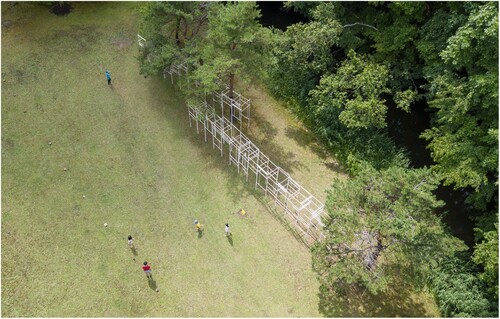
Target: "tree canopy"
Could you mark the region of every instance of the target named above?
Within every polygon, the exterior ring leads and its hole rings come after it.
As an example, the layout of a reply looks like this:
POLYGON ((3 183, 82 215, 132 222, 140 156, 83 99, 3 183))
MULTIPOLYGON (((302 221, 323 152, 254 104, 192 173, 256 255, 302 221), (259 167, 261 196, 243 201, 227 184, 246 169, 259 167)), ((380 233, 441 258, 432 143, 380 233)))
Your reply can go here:
POLYGON ((499 291, 498 286, 499 282, 498 275, 498 262, 499 258, 498 245, 498 214, 494 225, 494 229, 486 231, 479 228, 478 231, 482 237, 482 241, 476 245, 473 255, 473 261, 484 268, 484 272, 479 274, 479 279, 487 284, 491 293, 498 299, 498 293, 499 291))
POLYGON ((427 169, 407 169, 396 167, 378 171, 366 165, 358 176, 349 180, 335 180, 329 193, 326 205, 330 216, 326 221, 326 239, 316 244, 313 250, 313 268, 318 272, 321 284, 338 293, 352 285, 362 286, 374 294, 386 288, 395 275, 396 267, 413 282, 421 285, 434 266, 443 258, 451 256, 457 251, 465 249, 464 245, 458 240, 445 232, 433 210, 443 204, 432 193, 439 183, 437 176, 427 169))
MULTIPOLYGON (((386 126, 385 117, 387 109, 385 102, 381 97, 383 93, 389 93, 386 83, 388 79, 388 69, 384 66, 369 62, 364 58, 351 50, 348 54, 347 59, 343 61, 335 74, 329 74, 322 77, 319 84, 316 89, 312 90, 310 94, 313 98, 313 105, 317 108, 316 112, 321 113, 324 108, 336 108, 340 110, 338 117, 340 122, 348 128, 382 128, 386 126)), ((320 113, 315 117, 322 117, 320 113)))
POLYGON ((141 72, 147 75, 151 75, 161 71, 170 64, 183 62, 186 58, 186 52, 188 47, 196 43, 196 39, 201 36, 208 22, 207 15, 207 6, 202 2, 180 1, 169 1, 165 2, 149 2, 141 9, 142 19, 141 21, 140 32, 147 37, 146 48, 144 49, 140 58, 141 66, 141 72))
MULTIPOLYGON (((311 21, 288 28, 282 35, 275 49, 269 87, 281 98, 292 103, 294 110, 325 142, 352 176, 363 174, 363 161, 382 171, 394 165, 406 168, 405 153, 395 149, 386 129, 387 109, 398 107, 410 113, 417 108, 426 108, 431 115, 430 127, 420 135, 426 140, 434 163, 430 168, 445 185, 451 185, 456 189, 472 189, 467 201, 485 216, 497 216, 498 202, 498 2, 289 2, 287 6, 307 16, 311 21), (303 34, 306 29, 317 45, 309 45, 309 41, 298 41, 303 34)), ((481 218, 477 229, 478 239, 474 261, 483 267, 471 270, 494 292, 498 291, 497 277, 491 275, 499 268, 493 252, 498 248, 498 231, 492 225, 497 218, 481 218)), ((451 263, 457 267, 466 267, 461 263, 451 263)), ((449 267, 441 270, 449 273, 449 267)))
POLYGON ((469 4, 466 9, 470 12, 464 25, 460 26, 452 36, 447 40, 447 44, 439 54, 446 67, 440 74, 430 79, 429 102, 430 107, 436 110, 432 127, 421 135, 430 142, 429 147, 436 162, 435 168, 441 173, 446 183, 461 187, 471 186, 479 192, 486 193, 486 201, 490 200, 498 185, 498 4, 491 2, 483 4, 469 4))
POLYGON ((147 36, 147 47, 142 51, 141 62, 141 71, 145 74, 154 74, 173 64, 188 63, 190 70, 189 77, 201 85, 197 87, 192 87, 188 94, 210 93, 220 87, 222 83, 227 83, 230 89, 229 96, 233 96, 234 81, 236 76, 260 76, 265 67, 272 36, 271 31, 261 26, 259 22, 260 12, 255 2, 229 2, 225 4, 214 2, 195 2, 176 1, 172 2, 150 2, 142 10, 143 17, 140 32, 147 36))
POLYGON ((212 91, 217 78, 227 80, 230 98, 233 94, 235 76, 243 74, 252 75, 259 74, 264 68, 266 60, 266 53, 269 49, 271 38, 270 31, 262 27, 259 22, 260 12, 255 2, 231 2, 226 4, 214 3, 210 5, 207 30, 207 34, 203 41, 198 46, 195 56, 197 61, 202 61, 194 70, 192 77, 202 83, 212 91))

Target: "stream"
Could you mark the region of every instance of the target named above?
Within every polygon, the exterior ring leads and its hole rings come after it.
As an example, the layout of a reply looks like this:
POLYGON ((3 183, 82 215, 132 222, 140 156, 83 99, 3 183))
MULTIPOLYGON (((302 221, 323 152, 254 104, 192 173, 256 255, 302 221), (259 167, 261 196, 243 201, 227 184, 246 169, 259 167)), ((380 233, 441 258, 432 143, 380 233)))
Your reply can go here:
MULTIPOLYGON (((428 167, 435 164, 431 157, 430 151, 426 148, 428 143, 426 140, 419 138, 420 134, 425 130, 430 127, 430 113, 426 111, 426 104, 425 101, 412 106, 410 114, 395 107, 389 107, 386 120, 387 119, 389 135, 398 146, 407 150, 411 163, 410 165, 415 168, 428 167)), ((452 186, 445 186, 441 184, 435 192, 436 197, 445 202, 444 206, 436 211, 437 215, 442 215, 444 223, 448 226, 451 233, 462 240, 471 248, 474 244, 474 223, 469 217, 477 216, 480 212, 465 203, 465 199, 471 190, 464 189, 458 190, 454 190, 452 186)))

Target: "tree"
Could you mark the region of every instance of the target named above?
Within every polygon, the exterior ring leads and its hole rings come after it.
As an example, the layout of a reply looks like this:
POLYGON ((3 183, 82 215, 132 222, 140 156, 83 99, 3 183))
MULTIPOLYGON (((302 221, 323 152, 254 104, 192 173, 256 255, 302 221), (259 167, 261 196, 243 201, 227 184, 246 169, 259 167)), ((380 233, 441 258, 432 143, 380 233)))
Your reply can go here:
MULTIPOLYGON (((340 163, 353 175, 364 175, 363 162, 367 161, 377 169, 385 170, 392 165, 405 166, 405 162, 384 129, 386 108, 395 105, 409 112, 415 107, 429 108, 432 120, 429 128, 420 136, 428 140, 432 158, 436 163, 431 169, 445 185, 454 185, 456 189, 474 188, 466 200, 484 213, 482 217, 495 216, 498 207, 498 2, 327 2, 289 5, 308 15, 310 22, 289 27, 280 37, 275 51, 270 87, 279 96, 293 102, 293 109, 317 135, 323 139, 340 163), (424 99, 423 103, 414 104, 419 99, 424 99)), ((481 267, 470 267, 470 276, 475 277, 475 273, 493 289, 492 285, 496 280, 492 275, 499 269, 493 254, 497 232, 491 229, 493 222, 479 227, 485 238, 479 240, 475 259, 481 267)), ((467 306, 469 310, 461 310, 453 313, 471 313, 469 309, 479 309, 484 306, 484 297, 492 298, 482 291, 486 286, 474 279, 474 292, 481 291, 484 295, 467 306)), ((340 277, 348 275, 367 286, 371 277, 364 272, 356 273, 350 268, 348 272, 337 271, 340 277)), ((460 296, 467 298, 468 293, 449 288, 449 297, 460 296)), ((339 260, 335 269, 347 269, 339 260)), ((331 285, 322 287, 329 292, 331 285)))
MULTIPOLYGON (((423 133, 422 137, 430 141, 429 146, 432 152, 432 157, 438 163, 434 166, 442 175, 445 180, 445 185, 455 184, 455 188, 473 186, 478 192, 481 187, 484 192, 488 184, 494 184, 498 173, 498 109, 497 76, 490 73, 475 76, 467 81, 449 72, 442 75, 432 81, 432 99, 429 103, 431 107, 437 110, 434 118, 432 127, 423 133)), ((493 194, 494 188, 489 188, 489 200, 493 194)))
POLYGON ((234 80, 237 75, 243 74, 255 75, 262 71, 266 62, 266 52, 268 51, 271 38, 270 32, 259 24, 260 11, 257 7, 255 2, 230 2, 226 4, 214 3, 210 6, 208 19, 209 19, 207 34, 206 38, 197 45, 194 63, 199 62, 192 75, 193 79, 199 81, 206 90, 213 91, 219 78, 229 83, 229 96, 233 98, 234 80))
POLYGON ((288 9, 291 9, 295 12, 297 12, 307 17, 309 17, 309 13, 318 5, 322 3, 319 1, 286 1, 288 2, 284 2, 284 7, 288 9))
MULTIPOLYGON (((425 22, 419 30, 419 37, 415 43, 421 62, 423 76, 428 80, 432 80, 435 77, 443 73, 446 67, 439 54, 446 48, 448 39, 453 36, 459 27, 467 21, 468 16, 462 4, 458 3, 446 2, 448 3, 441 3, 438 7, 434 9, 432 14, 429 19, 425 22)), ((432 3, 433 6, 438 3, 432 3)))
MULTIPOLYGON (((315 90, 311 90, 312 104, 316 107, 315 111, 319 113, 323 112, 325 108, 336 108, 342 110, 339 114, 339 119, 347 128, 382 128, 386 126, 385 117, 387 109, 385 102, 381 97, 381 94, 390 92, 386 87, 386 83, 389 77, 387 67, 370 62, 364 57, 357 55, 352 49, 348 54, 348 58, 344 61, 334 74, 324 76, 315 90)), ((319 114, 315 117, 322 116, 319 114)))
POLYGON ((440 312, 443 317, 498 317, 498 311, 495 306, 495 303, 490 302, 486 296, 484 286, 475 275, 477 271, 474 266, 470 261, 470 256, 465 253, 459 253, 454 256, 443 259, 435 268, 429 278, 429 283, 430 289, 436 299, 440 312))
MULTIPOLYGON (((386 126, 385 119, 386 110, 385 99, 390 93, 387 85, 391 79, 386 66, 375 62, 365 54, 359 54, 347 49, 358 47, 363 40, 356 38, 354 30, 365 29, 373 30, 373 26, 366 23, 364 19, 340 20, 344 6, 340 3, 327 2, 312 5, 308 15, 312 19, 308 23, 289 26, 286 32, 279 32, 277 43, 272 52, 273 56, 269 86, 276 95, 287 100, 295 111, 315 133, 319 135, 334 153, 338 161, 352 174, 356 174, 358 161, 368 161, 376 168, 387 167, 397 162, 405 162, 401 152, 397 151, 394 144, 387 135, 386 130, 379 129, 386 126)), ((410 103, 417 97, 414 89, 397 93, 397 105, 408 111, 410 103)))
POLYGON ((155 74, 171 64, 185 62, 187 49, 197 37, 201 36, 207 25, 207 4, 203 2, 181 1, 168 1, 166 2, 148 2, 141 10, 142 19, 141 21, 140 32, 146 37, 147 41, 146 46, 143 50, 140 58, 141 64, 141 73, 148 75, 155 74))
MULTIPOLYGON (((325 15, 323 10, 313 10, 313 21, 305 24, 301 23, 289 26, 285 32, 276 30, 277 34, 276 41, 273 48, 273 63, 270 70, 270 84, 273 91, 280 96, 289 99, 294 98, 298 96, 301 103, 305 105, 309 91, 315 87, 319 80, 322 74, 326 73, 333 65, 336 62, 331 53, 331 49, 338 41, 342 29, 339 23, 325 15)), ((328 4, 328 9, 329 7, 333 4, 328 4)))
POLYGON ((498 250, 499 247, 498 242, 498 214, 496 214, 497 223, 494 223, 494 230, 484 231, 480 229, 475 229, 481 233, 482 240, 480 243, 476 244, 472 259, 477 264, 482 266, 484 270, 478 277, 487 285, 488 285, 490 293, 494 295, 498 301, 498 261, 499 257, 498 250))
POLYGON ((468 4, 471 12, 465 24, 457 29, 454 35, 448 39, 446 47, 439 54, 445 64, 446 68, 442 73, 431 80, 429 95, 429 105, 436 111, 431 128, 423 133, 422 137, 430 141, 429 147, 436 162, 435 169, 441 173, 447 185, 454 184, 456 188, 473 187, 477 193, 484 193, 481 197, 485 202, 476 204, 484 209, 485 205, 492 197, 498 185, 498 20, 498 4, 493 2, 468 4))
POLYGON ((322 288, 340 294, 351 287, 361 286, 374 294, 384 289, 399 273, 415 284, 424 285, 426 277, 442 258, 452 255, 456 251, 465 249, 464 244, 445 232, 438 217, 433 213, 435 208, 442 206, 442 202, 438 201, 432 193, 439 183, 438 178, 428 169, 408 169, 397 167, 392 167, 386 170, 378 171, 366 165, 361 174, 350 180, 335 180, 329 193, 326 205, 329 215, 325 222, 326 238, 313 247, 313 268, 317 272, 322 288))

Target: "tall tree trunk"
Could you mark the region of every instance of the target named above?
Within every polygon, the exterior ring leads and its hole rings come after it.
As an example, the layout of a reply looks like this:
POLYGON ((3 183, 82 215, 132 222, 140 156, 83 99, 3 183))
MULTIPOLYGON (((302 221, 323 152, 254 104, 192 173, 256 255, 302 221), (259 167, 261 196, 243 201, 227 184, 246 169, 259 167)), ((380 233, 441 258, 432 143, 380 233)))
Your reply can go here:
POLYGON ((179 48, 180 46, 181 48, 181 42, 179 37, 180 25, 181 19, 179 18, 177 18, 176 21, 175 36, 176 42, 179 48))
POLYGON ((235 73, 234 75, 234 73, 230 73, 229 78, 229 96, 232 100, 233 98, 234 82, 235 73))
POLYGON ((230 119, 231 123, 233 122, 233 118, 234 112, 232 100, 233 100, 234 81, 234 73, 230 73, 229 78, 229 96, 231 101, 230 108, 230 119))
MULTIPOLYGON (((229 76, 229 96, 231 100, 232 101, 234 97, 234 81, 235 75, 234 73, 230 73, 229 76)), ((232 102, 230 107, 231 113, 231 124, 232 122, 234 112, 232 102)), ((236 46, 236 43, 233 42, 231 46, 231 50, 235 50, 236 46)))
POLYGON ((207 15, 206 13, 200 18, 199 18, 197 27, 196 28, 192 28, 191 33, 191 38, 199 32, 202 25, 204 24, 206 20, 207 15))
POLYGON ((376 267, 379 255, 384 249, 385 248, 382 243, 382 240, 379 235, 380 234, 376 234, 377 244, 376 246, 371 249, 365 257, 365 265, 368 270, 372 271, 376 267))
MULTIPOLYGON (((233 98, 234 80, 235 75, 234 73, 230 73, 229 76, 229 96, 232 100, 233 98)), ((231 51, 235 50, 236 46, 236 44, 234 41, 231 45, 231 51)))
POLYGON ((183 36, 185 40, 187 38, 188 28, 188 23, 185 18, 182 18, 182 19, 184 22, 184 27, 183 36))

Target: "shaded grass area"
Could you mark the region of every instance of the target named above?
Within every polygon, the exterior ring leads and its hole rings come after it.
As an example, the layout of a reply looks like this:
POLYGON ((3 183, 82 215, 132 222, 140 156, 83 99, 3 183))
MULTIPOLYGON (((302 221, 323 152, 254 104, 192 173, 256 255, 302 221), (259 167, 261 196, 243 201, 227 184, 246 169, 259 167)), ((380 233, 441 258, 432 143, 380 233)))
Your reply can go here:
POLYGON ((238 82, 238 89, 252 101, 251 124, 249 134, 258 147, 278 165, 286 171, 301 185, 317 198, 324 202, 326 198, 325 190, 330 189, 333 177, 347 178, 347 175, 335 160, 309 131, 287 111, 280 103, 270 96, 266 90, 258 85, 246 85, 238 82))
POLYGON ((439 311, 437 310, 430 294, 422 292, 418 293, 411 288, 400 283, 400 285, 391 287, 386 291, 373 296, 367 292, 360 290, 351 291, 345 296, 333 296, 329 294, 319 293, 320 302, 319 305, 319 310, 322 315, 326 317, 420 317, 424 316, 439 317, 439 311), (340 303, 343 307, 337 307, 340 303))
POLYGON ((138 74, 135 40, 136 3, 74 3, 72 12, 65 16, 54 16, 44 7, 22 2, 10 8, 11 3, 2 3, 3 18, 13 22, 8 29, 2 29, 2 113, 2 316, 73 317, 105 317, 212 317, 318 316, 318 285, 310 265, 310 253, 266 210, 265 201, 248 185, 189 127, 184 103, 173 88, 160 78, 144 78, 138 74), (154 281, 148 282, 140 267, 145 259, 152 265, 154 281), (203 236, 197 234, 192 223, 196 217, 204 224, 203 236), (107 86, 103 69, 110 69, 114 84, 111 89, 107 86), (231 243, 224 235, 224 222, 230 223, 233 234, 231 243), (136 251, 131 251, 125 242, 128 234, 135 238, 136 251), (233 213, 243 206, 250 215, 244 219, 233 213))

